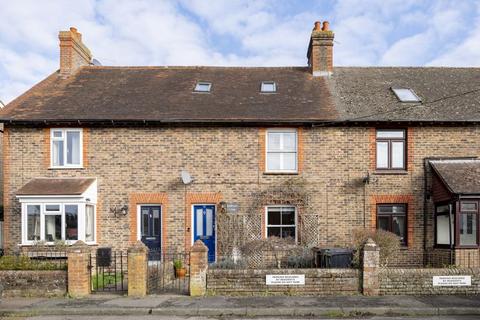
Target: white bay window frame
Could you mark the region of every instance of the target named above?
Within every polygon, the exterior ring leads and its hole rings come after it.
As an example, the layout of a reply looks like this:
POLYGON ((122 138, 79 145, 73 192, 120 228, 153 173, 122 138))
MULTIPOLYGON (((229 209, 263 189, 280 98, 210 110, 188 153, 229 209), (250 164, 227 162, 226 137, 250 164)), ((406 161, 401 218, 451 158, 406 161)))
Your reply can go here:
POLYGON ((83 128, 50 128, 50 168, 83 168, 83 128), (68 163, 68 143, 67 134, 70 132, 79 132, 79 142, 78 151, 79 159, 78 163, 68 163), (63 142, 63 150, 62 154, 63 158, 63 164, 56 164, 56 160, 55 145, 58 142, 63 142), (54 133, 58 133, 61 132, 61 137, 56 137, 54 133))
POLYGON ((44 242, 48 245, 53 245, 54 241, 47 241, 45 233, 45 216, 59 214, 61 214, 61 241, 65 241, 68 245, 72 244, 79 240, 91 245, 96 245, 97 226, 96 222, 97 186, 96 180, 82 194, 74 195, 16 195, 21 205, 21 245, 33 245, 39 242, 44 242), (28 240, 28 214, 27 207, 30 205, 36 205, 40 206, 40 239, 32 240, 28 240), (77 216, 77 240, 66 240, 66 221, 65 206, 70 205, 78 205, 77 216), (93 206, 93 211, 92 232, 93 240, 87 240, 86 235, 86 229, 87 225, 86 216, 87 206, 93 206), (49 205, 60 205, 60 212, 47 212, 45 207, 49 205))
POLYGON ((265 135, 265 171, 268 173, 298 173, 298 131, 293 128, 277 128, 273 129, 267 129, 265 135), (284 149, 284 141, 282 135, 280 142, 280 149, 276 150, 270 150, 269 145, 270 134, 291 134, 295 134, 295 145, 294 149, 284 149), (273 169, 269 168, 269 156, 274 154, 280 154, 280 169, 273 169), (295 164, 293 169, 285 169, 285 154, 294 154, 295 160, 295 164))
POLYGON ((67 244, 74 244, 78 239, 88 244, 95 244, 96 220, 96 208, 95 204, 88 202, 72 201, 72 199, 58 198, 56 199, 40 199, 35 202, 26 202, 21 204, 22 208, 22 245, 33 245, 41 241, 49 245, 53 245, 55 241, 47 241, 45 226, 46 222, 46 217, 48 216, 61 215, 61 239, 56 239, 64 242, 67 244), (27 206, 31 205, 36 205, 40 206, 40 240, 28 240, 28 217, 27 206), (77 239, 73 240, 66 240, 66 221, 65 206, 69 205, 78 205, 77 220, 77 239), (93 216, 93 241, 86 241, 86 206, 90 205, 93 206, 94 213, 93 216), (60 211, 46 211, 46 205, 60 205, 60 211))

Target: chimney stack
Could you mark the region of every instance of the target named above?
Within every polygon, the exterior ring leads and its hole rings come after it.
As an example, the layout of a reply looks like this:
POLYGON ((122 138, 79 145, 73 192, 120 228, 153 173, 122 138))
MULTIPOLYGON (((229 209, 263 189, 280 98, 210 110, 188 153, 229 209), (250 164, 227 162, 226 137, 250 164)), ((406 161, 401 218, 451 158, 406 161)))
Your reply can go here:
POLYGON ((92 58, 90 50, 83 44, 82 39, 82 35, 78 32, 76 28, 71 27, 69 31, 59 31, 60 49, 60 75, 66 77, 74 73, 79 67, 90 65, 92 58))
POLYGON ((324 21, 322 25, 320 21, 316 21, 313 28, 307 53, 308 65, 314 77, 323 76, 330 76, 333 72, 333 47, 334 33, 329 30, 329 21, 324 21))

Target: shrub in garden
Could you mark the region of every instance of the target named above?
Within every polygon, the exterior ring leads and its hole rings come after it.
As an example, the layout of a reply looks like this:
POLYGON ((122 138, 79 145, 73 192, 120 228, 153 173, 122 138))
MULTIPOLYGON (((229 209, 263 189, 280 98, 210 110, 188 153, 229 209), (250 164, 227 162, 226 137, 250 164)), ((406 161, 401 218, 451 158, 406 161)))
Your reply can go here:
POLYGON ((391 263, 396 254, 400 248, 400 238, 395 234, 391 232, 386 231, 377 229, 373 230, 368 228, 367 229, 359 228, 353 230, 353 238, 352 245, 355 249, 355 253, 354 255, 353 262, 355 266, 359 266, 361 261, 361 257, 360 256, 364 245, 366 241, 370 238, 379 246, 380 250, 380 263, 382 266, 386 266, 391 263))

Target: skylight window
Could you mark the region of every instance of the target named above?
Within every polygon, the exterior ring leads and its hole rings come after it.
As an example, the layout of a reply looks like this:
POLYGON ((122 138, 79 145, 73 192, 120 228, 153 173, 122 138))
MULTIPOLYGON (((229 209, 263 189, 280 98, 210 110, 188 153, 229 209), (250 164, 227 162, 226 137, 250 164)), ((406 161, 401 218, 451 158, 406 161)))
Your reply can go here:
POLYGON ((209 82, 197 82, 197 83, 194 90, 196 92, 210 92, 212 84, 209 82))
POLYGON ((273 81, 263 81, 261 84, 261 92, 266 93, 272 93, 276 92, 276 83, 273 81))
POLYGON ((408 88, 391 88, 394 93, 399 100, 399 101, 404 102, 421 102, 420 98, 418 97, 412 89, 408 88))

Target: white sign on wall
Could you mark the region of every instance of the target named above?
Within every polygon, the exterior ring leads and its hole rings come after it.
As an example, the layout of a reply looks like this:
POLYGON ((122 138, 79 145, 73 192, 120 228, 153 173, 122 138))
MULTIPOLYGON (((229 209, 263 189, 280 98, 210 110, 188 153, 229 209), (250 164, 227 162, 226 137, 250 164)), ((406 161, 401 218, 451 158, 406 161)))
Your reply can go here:
POLYGON ((277 275, 266 275, 266 285, 305 285, 305 275, 295 275, 285 274, 281 275, 275 274, 277 275))
POLYGON ((471 276, 433 276, 433 286, 471 286, 471 276))

